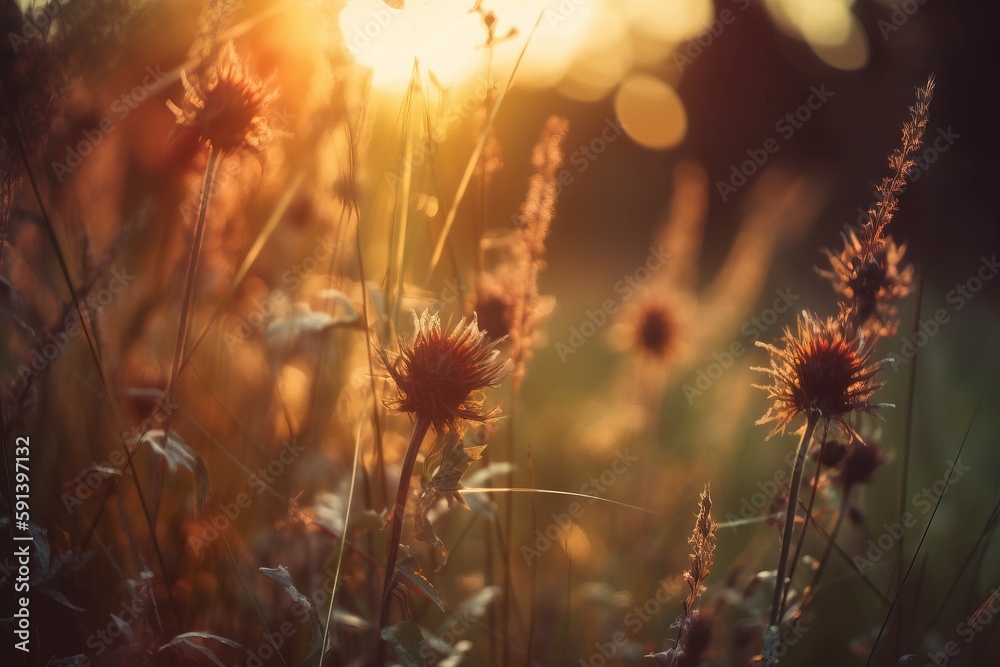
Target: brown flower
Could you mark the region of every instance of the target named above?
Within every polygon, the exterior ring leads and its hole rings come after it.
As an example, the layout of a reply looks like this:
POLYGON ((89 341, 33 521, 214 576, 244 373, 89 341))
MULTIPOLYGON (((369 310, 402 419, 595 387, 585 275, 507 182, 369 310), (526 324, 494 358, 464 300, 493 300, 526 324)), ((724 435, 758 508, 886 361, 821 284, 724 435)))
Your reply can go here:
POLYGON ((655 301, 650 301, 639 306, 634 313, 632 324, 633 343, 635 348, 644 355, 660 360, 668 359, 676 350, 678 339, 678 324, 676 314, 666 303, 655 301))
POLYGON ((830 270, 818 270, 819 274, 830 280, 841 301, 850 325, 859 330, 867 328, 876 336, 894 335, 898 327, 896 303, 910 293, 913 275, 913 265, 903 265, 905 245, 896 245, 890 236, 884 238, 878 249, 873 249, 853 233, 844 237, 844 249, 838 254, 825 250, 831 265, 830 270))
POLYGON ((469 324, 463 318, 450 334, 443 333, 438 315, 425 311, 419 317, 414 313, 416 335, 412 344, 401 346, 400 352, 391 358, 386 350, 379 348, 377 352, 388 375, 395 383, 395 394, 387 399, 387 405, 394 409, 412 414, 428 423, 439 432, 457 430, 460 420, 486 421, 498 414, 498 408, 483 410, 483 389, 498 386, 509 372, 509 360, 499 360, 499 351, 494 349, 499 341, 490 342, 479 328, 475 315, 469 324))
POLYGON ((839 480, 846 489, 855 485, 869 482, 873 474, 886 460, 877 443, 870 439, 867 443, 855 440, 841 466, 839 473, 839 480))
POLYGON ((487 336, 490 341, 499 340, 511 336, 514 332, 513 322, 514 316, 514 297, 497 278, 491 274, 485 273, 477 280, 475 288, 475 300, 473 306, 473 311, 478 317, 479 327, 487 336))
POLYGON ((757 421, 758 425, 776 422, 768 438, 784 430, 799 414, 814 419, 839 421, 851 434, 857 434, 845 418, 851 413, 860 411, 872 414, 883 405, 870 402, 874 392, 884 384, 875 379, 879 370, 887 361, 871 362, 872 347, 862 344, 859 336, 846 336, 842 320, 828 319, 824 321, 804 311, 798 319, 797 334, 785 327, 782 348, 758 341, 757 345, 766 348, 771 354, 770 367, 752 369, 770 375, 773 381, 771 385, 753 385, 766 391, 773 402, 763 417, 757 421))
POLYGON ((271 103, 280 95, 279 91, 251 74, 246 62, 237 55, 233 45, 230 41, 220 52, 215 62, 202 74, 192 80, 182 71, 182 80, 186 95, 180 107, 168 101, 168 106, 175 115, 180 126, 191 130, 218 151, 229 152, 240 150, 262 151, 277 133, 268 125, 267 116, 271 103))

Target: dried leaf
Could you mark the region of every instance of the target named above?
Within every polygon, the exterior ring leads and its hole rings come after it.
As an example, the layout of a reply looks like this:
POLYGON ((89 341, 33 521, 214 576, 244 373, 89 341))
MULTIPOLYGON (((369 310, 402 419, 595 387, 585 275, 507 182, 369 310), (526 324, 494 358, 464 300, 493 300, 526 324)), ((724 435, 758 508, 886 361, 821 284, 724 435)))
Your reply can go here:
POLYGON ((147 443, 153 451, 164 458, 171 474, 177 471, 178 466, 182 466, 191 471, 195 478, 196 496, 196 502, 199 512, 204 511, 210 488, 210 479, 202 458, 197 454, 174 432, 167 433, 161 429, 149 430, 139 439, 138 444, 147 443))
POLYGON ((299 592, 294 583, 287 568, 280 564, 277 568, 270 568, 262 567, 258 570, 282 586, 294 602, 302 605, 306 610, 312 624, 312 637, 307 650, 307 657, 311 656, 321 648, 322 638, 322 631, 317 611, 306 596, 299 592))
POLYGON ((329 298, 334 298, 346 307, 346 313, 334 317, 327 312, 307 310, 276 319, 269 323, 264 334, 264 340, 269 352, 279 357, 287 356, 297 352, 315 348, 315 343, 333 329, 337 327, 354 327, 359 325, 360 317, 346 296, 334 290, 326 290, 329 298), (337 297, 329 297, 330 293, 337 293, 337 297))
POLYGON ((308 597, 299 592, 295 586, 288 570, 285 566, 280 565, 276 568, 259 567, 259 571, 282 586, 292 599, 294 601, 301 604, 308 610, 312 610, 312 605, 308 597))
POLYGON ((473 595, 459 606, 459 611, 465 616, 479 619, 485 615, 488 607, 492 602, 501 596, 502 592, 500 586, 493 585, 485 587, 473 595))
POLYGON ((226 638, 212 634, 200 632, 189 632, 178 635, 157 650, 162 651, 171 647, 181 653, 186 648, 193 649, 206 656, 218 667, 226 667, 211 649, 191 641, 192 638, 211 639, 219 642, 234 648, 243 648, 240 644, 226 638))

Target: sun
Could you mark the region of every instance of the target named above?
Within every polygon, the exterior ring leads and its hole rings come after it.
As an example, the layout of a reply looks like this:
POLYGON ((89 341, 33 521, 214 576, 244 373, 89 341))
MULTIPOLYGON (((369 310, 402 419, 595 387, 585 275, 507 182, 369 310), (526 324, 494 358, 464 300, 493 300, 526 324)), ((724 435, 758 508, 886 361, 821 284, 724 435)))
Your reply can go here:
POLYGON ((416 62, 422 70, 430 71, 443 86, 454 86, 466 81, 480 68, 484 57, 483 45, 487 34, 486 26, 478 14, 470 11, 471 3, 467 0, 413 0, 397 9, 380 0, 350 0, 340 15, 340 25, 347 50, 358 63, 372 70, 372 84, 380 89, 397 90, 407 87, 416 62))

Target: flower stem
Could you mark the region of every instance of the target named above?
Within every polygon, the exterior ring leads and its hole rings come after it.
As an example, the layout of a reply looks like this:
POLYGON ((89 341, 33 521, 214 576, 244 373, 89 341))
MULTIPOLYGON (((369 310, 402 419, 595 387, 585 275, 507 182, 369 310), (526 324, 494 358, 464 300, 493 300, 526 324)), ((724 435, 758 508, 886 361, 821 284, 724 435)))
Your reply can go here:
MULTIPOLYGON (((421 444, 431 424, 426 418, 421 417, 416 420, 412 434, 405 453, 390 523, 390 535, 387 547, 384 579, 379 620, 379 635, 387 625, 389 619, 395 575, 395 569, 403 523, 405 506, 407 501, 412 473, 421 444)), ((379 642, 381 653, 383 643, 379 642)))
POLYGON ((194 296, 197 273, 203 245, 209 203, 214 182, 216 169, 220 153, 213 147, 210 151, 204 179, 203 190, 185 277, 180 316, 178 326, 178 335, 168 383, 168 397, 172 392, 173 388, 182 369, 194 296))
POLYGON ((785 574, 791 545, 800 488, 805 459, 809 444, 818 421, 816 417, 810 416, 799 443, 794 464, 784 528, 778 565, 770 622, 771 627, 778 625, 779 618, 785 583, 785 574))

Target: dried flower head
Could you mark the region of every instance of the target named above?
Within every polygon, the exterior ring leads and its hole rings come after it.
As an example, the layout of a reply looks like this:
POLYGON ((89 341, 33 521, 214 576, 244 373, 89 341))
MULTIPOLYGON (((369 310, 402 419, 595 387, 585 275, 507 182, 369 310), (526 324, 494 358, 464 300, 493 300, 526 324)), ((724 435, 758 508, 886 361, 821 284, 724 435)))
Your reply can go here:
POLYGON ((634 347, 645 356, 664 361, 676 351, 678 341, 679 325, 676 314, 667 303, 659 301, 651 301, 642 304, 634 311, 631 324, 633 343, 634 347))
POLYGON ((846 489, 855 485, 868 483, 876 470, 885 462, 885 458, 876 442, 870 439, 865 443, 855 440, 843 461, 839 473, 839 481, 846 489))
POLYGON ((838 254, 825 250, 831 265, 830 271, 818 270, 819 274, 830 280, 841 301, 847 319, 856 329, 868 328, 872 335, 881 336, 893 335, 898 327, 896 303, 910 293, 913 274, 913 265, 904 265, 905 245, 897 245, 890 236, 886 236, 878 249, 870 249, 854 232, 844 236, 844 249, 838 254))
POLYGON ((752 369, 772 376, 772 384, 755 386, 766 391, 773 402, 763 417, 755 423, 759 425, 776 422, 768 437, 781 433, 799 415, 824 421, 837 420, 851 433, 857 434, 845 418, 852 412, 866 412, 872 415, 882 404, 871 403, 872 396, 884 383, 876 380, 877 373, 887 360, 871 362, 872 349, 858 335, 848 336, 840 319, 821 320, 806 311, 798 317, 796 333, 785 327, 782 348, 758 341, 757 345, 765 348, 771 353, 770 368, 757 367, 752 369))
POLYGON ((391 357, 384 348, 376 349, 385 371, 395 384, 395 394, 387 399, 387 406, 425 420, 439 432, 457 430, 461 420, 486 421, 498 414, 498 408, 483 410, 483 389, 498 386, 509 372, 509 361, 499 359, 499 351, 495 349, 498 341, 490 342, 479 328, 475 316, 468 324, 464 318, 449 334, 442 330, 438 315, 425 311, 418 317, 414 312, 415 338, 410 345, 402 345, 399 353, 391 357))
POLYGON ((834 468, 838 466, 847 454, 848 448, 847 444, 840 441, 831 439, 821 442, 815 450, 813 454, 815 460, 825 468, 834 468))
POLYGON ((268 124, 267 117, 270 105, 281 93, 267 81, 262 81, 251 73, 246 62, 237 55, 233 45, 230 41, 220 51, 214 63, 192 81, 183 71, 182 80, 186 95, 180 107, 168 101, 168 106, 176 117, 179 125, 194 132, 215 149, 226 153, 241 150, 262 151, 276 134, 268 124))
POLYGON ((901 146, 891 153, 888 159, 891 175, 884 178, 877 190, 879 197, 878 201, 868 212, 868 217, 862 227, 862 242, 866 249, 872 252, 880 250, 885 241, 884 232, 898 206, 898 196, 905 187, 908 173, 915 166, 914 157, 922 144, 924 132, 929 118, 929 106, 932 99, 935 84, 933 76, 928 79, 925 85, 916 89, 914 105, 910 107, 910 119, 904 123, 901 134, 901 146))
POLYGON ((910 292, 913 271, 911 266, 902 264, 906 246, 898 246, 884 231, 898 208, 898 198, 905 188, 908 174, 915 165, 914 156, 922 144, 924 132, 929 118, 929 105, 933 96, 934 80, 931 76, 925 85, 916 90, 916 102, 910 109, 910 119, 903 124, 900 147, 890 154, 888 161, 891 172, 877 187, 877 201, 869 210, 859 233, 844 235, 844 247, 838 254, 826 250, 831 266, 830 270, 819 270, 820 274, 829 279, 840 298, 840 306, 848 333, 864 331, 873 336, 893 335, 897 330, 896 303, 910 292))
POLYGON ((699 510, 694 528, 688 542, 693 552, 689 556, 690 564, 689 569, 684 572, 684 578, 690 588, 690 592, 683 604, 686 617, 690 616, 702 594, 706 589, 704 583, 714 562, 714 553, 716 545, 715 533, 718 526, 711 516, 712 502, 709 488, 707 484, 700 495, 699 502, 699 510))
POLYGON ((509 289, 505 289, 498 278, 492 274, 484 273, 477 279, 475 287, 475 300, 473 304, 473 310, 478 317, 479 327, 491 341, 503 339, 513 334, 514 302, 514 297, 509 289))

